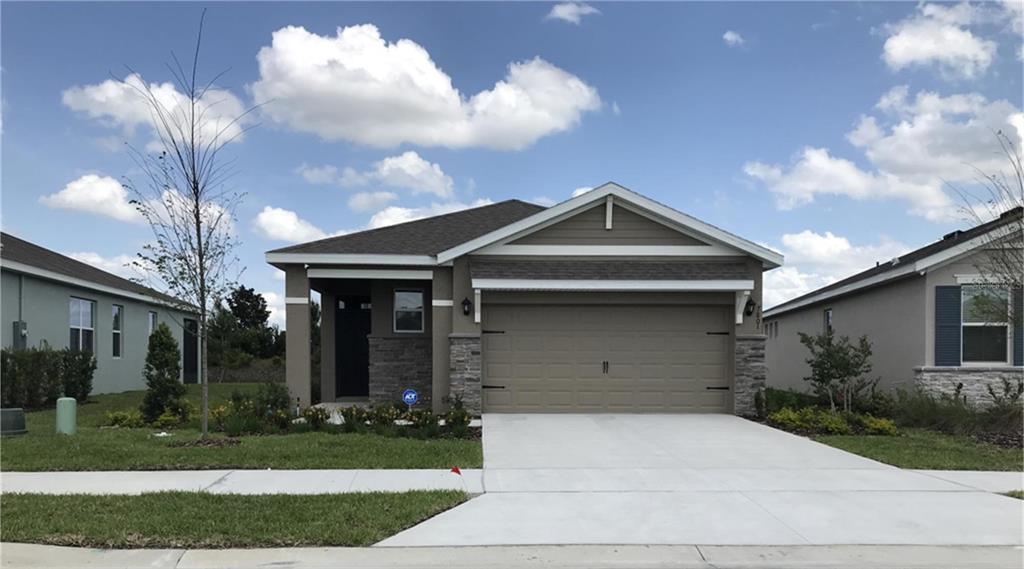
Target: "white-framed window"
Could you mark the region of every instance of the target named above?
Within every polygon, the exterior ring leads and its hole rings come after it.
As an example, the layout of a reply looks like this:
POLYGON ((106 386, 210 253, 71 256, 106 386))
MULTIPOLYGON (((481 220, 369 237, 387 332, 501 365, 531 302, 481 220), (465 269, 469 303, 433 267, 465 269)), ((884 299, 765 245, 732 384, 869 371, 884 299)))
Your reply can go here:
POLYGON ((69 347, 74 350, 78 350, 90 352, 94 352, 94 338, 95 328, 94 324, 95 302, 71 296, 69 304, 69 322, 70 332, 69 347))
POLYGON ((823 328, 825 333, 828 334, 833 332, 833 308, 828 308, 824 310, 823 317, 823 328))
POLYGON ((151 335, 155 330, 157 326, 158 321, 157 316, 157 311, 148 311, 148 334, 151 335))
POLYGON ((424 294, 422 290, 408 289, 396 289, 394 293, 394 333, 422 333, 424 329, 424 294))
POLYGON ((961 358, 963 365, 1008 365, 1012 354, 1010 326, 1010 305, 1008 289, 989 285, 963 285, 961 289, 961 358))
POLYGON ((124 314, 124 307, 115 303, 112 307, 112 358, 121 358, 123 350, 123 336, 124 314))

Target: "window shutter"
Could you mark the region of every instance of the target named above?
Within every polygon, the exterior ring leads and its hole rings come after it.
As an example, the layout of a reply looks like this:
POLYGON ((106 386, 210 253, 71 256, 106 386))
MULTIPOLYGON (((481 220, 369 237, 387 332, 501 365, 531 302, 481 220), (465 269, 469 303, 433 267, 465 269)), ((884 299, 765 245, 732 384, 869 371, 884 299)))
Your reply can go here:
POLYGON ((1018 366, 1024 365, 1024 326, 1021 325, 1024 320, 1024 289, 1016 287, 1013 291, 1013 333, 1013 365, 1018 366))
POLYGON ((935 293, 935 366, 961 366, 961 286, 936 286, 935 293))

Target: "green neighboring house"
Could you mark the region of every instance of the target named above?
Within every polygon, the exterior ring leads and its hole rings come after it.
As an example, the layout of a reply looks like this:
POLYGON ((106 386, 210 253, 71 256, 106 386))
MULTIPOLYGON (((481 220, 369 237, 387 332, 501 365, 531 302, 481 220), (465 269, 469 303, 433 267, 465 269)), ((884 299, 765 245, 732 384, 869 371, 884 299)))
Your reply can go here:
POLYGON ((112 393, 146 388, 142 376, 149 334, 158 323, 166 323, 173 331, 183 354, 183 382, 197 383, 199 364, 197 329, 197 315, 181 308, 184 304, 179 300, 76 260, 30 243, 7 233, 0 233, 0 337, 4 348, 26 348, 48 346, 55 349, 71 347, 93 352, 97 360, 97 369, 94 376, 93 393, 112 393))

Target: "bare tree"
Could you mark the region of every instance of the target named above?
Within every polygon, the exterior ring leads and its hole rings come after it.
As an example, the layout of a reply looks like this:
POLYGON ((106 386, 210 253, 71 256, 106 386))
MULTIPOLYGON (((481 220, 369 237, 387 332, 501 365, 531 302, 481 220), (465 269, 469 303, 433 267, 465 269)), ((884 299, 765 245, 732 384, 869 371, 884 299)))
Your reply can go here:
POLYGON ((220 102, 214 84, 224 72, 203 83, 198 78, 205 9, 201 17, 191 64, 186 69, 172 52, 172 64, 167 65, 181 93, 180 97, 171 98, 143 80, 130 83, 147 103, 157 140, 145 149, 131 148, 131 154, 142 173, 141 184, 127 180, 125 186, 132 194, 132 202, 150 226, 154 237, 137 256, 135 264, 145 276, 147 284, 179 300, 181 310, 199 313, 198 338, 201 356, 202 436, 208 435, 208 320, 219 298, 223 298, 237 278, 235 249, 239 244, 234 232, 235 210, 244 194, 229 189, 227 183, 232 174, 232 161, 220 159, 222 148, 252 127, 244 125, 245 119, 255 108, 249 108, 226 118, 214 109, 220 102))

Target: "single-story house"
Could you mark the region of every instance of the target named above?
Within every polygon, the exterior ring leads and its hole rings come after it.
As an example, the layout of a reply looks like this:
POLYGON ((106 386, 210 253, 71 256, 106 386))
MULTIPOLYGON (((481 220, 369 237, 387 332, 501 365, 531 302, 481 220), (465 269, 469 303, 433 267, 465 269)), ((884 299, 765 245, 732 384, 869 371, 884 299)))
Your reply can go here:
POLYGON ((270 251, 265 260, 286 273, 286 360, 288 388, 302 405, 311 397, 309 318, 310 290, 318 291, 322 297, 321 400, 399 401, 405 388, 418 390, 421 402, 438 410, 457 398, 472 412, 753 412, 754 394, 764 383, 764 337, 760 329, 762 272, 782 265, 779 254, 610 182, 550 208, 512 200, 378 229, 329 238, 270 251))
POLYGON ((999 263, 1016 263, 1020 258, 1022 208, 1016 207, 993 220, 964 231, 954 231, 935 242, 767 310, 764 315, 767 342, 768 386, 805 390, 809 367, 805 361, 809 353, 799 340, 798 333, 817 334, 828 331, 854 339, 866 334, 873 346, 871 377, 880 377, 879 387, 909 389, 917 386, 934 393, 953 393, 958 389, 975 403, 989 402, 988 385, 1002 392, 1002 379, 1023 380, 1024 336, 1021 331, 1022 291, 993 286, 993 282, 1004 283, 992 267, 999 263), (992 316, 992 309, 978 310, 982 302, 991 306, 993 301, 1006 306, 1005 316, 992 316), (993 253, 998 248, 1015 247, 1016 254, 993 253))
POLYGON ((73 348, 94 352, 97 362, 92 393, 112 393, 145 388, 142 372, 148 347, 148 335, 159 323, 166 323, 174 333, 183 354, 183 382, 194 383, 198 381, 197 316, 181 309, 183 303, 167 295, 5 233, 0 233, 0 339, 4 348, 49 347, 55 349, 73 348))

